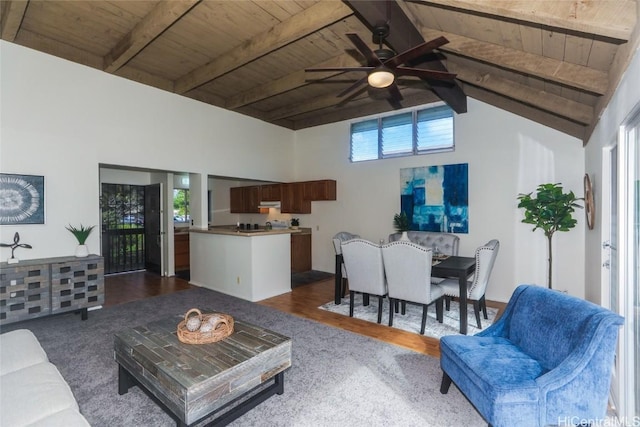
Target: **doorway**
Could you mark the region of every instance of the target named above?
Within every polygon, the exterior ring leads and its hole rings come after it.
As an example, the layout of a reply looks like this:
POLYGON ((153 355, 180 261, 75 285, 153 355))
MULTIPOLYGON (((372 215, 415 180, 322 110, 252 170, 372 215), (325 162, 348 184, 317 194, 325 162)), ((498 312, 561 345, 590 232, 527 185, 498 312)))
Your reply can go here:
POLYGON ((111 274, 135 271, 147 269, 160 274, 161 270, 161 252, 162 243, 160 229, 161 225, 160 216, 160 207, 161 197, 159 184, 151 185, 111 184, 104 182, 101 186, 101 208, 102 252, 104 259, 104 274, 111 274))
POLYGON ((144 269, 145 240, 144 235, 144 207, 145 187, 136 185, 102 183, 101 208, 102 252, 104 259, 104 269, 105 274, 119 273, 144 269))

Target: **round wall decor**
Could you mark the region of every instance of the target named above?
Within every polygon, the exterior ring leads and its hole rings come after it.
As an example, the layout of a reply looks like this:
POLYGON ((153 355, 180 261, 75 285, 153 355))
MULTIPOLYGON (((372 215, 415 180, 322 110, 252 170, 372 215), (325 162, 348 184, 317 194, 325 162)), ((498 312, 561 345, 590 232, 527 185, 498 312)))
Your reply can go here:
POLYGON ((585 211, 586 215, 587 225, 590 230, 594 228, 595 224, 595 204, 593 192, 592 185, 589 175, 585 173, 584 180, 584 191, 585 211))

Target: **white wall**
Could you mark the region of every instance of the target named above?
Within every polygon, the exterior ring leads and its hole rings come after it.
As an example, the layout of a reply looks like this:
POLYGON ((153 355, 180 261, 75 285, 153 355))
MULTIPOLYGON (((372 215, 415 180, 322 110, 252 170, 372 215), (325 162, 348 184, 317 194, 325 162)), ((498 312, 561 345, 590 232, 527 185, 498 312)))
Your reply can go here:
POLYGON ((586 147, 585 170, 590 174, 594 188, 596 212, 596 220, 594 230, 586 230, 586 252, 585 256, 586 270, 585 294, 587 299, 600 304, 607 298, 603 293, 609 291, 602 286, 601 275, 602 271, 601 266, 607 256, 603 252, 601 243, 608 238, 606 231, 610 225, 608 222, 604 223, 602 214, 603 204, 603 178, 602 173, 604 165, 603 151, 615 143, 619 128, 632 112, 640 104, 640 55, 640 48, 635 54, 610 102, 602 114, 586 147))
MULTIPOLYGON (((45 225, 0 226, 0 242, 8 242, 16 231, 20 232, 21 242, 33 245, 33 250, 16 250, 17 258, 28 259, 73 254, 76 244, 75 239, 64 227, 68 224, 99 224, 99 164, 137 167, 162 171, 174 171, 277 181, 287 181, 293 178, 292 154, 293 136, 292 131, 150 87, 0 40, 0 137, 0 171, 7 173, 45 175, 45 225)), ((94 232, 87 241, 91 253, 99 253, 99 233, 94 232)), ((10 257, 10 250, 2 248, 0 258, 10 257)))
MULTIPOLYGON (((26 259, 72 254, 75 247, 74 237, 63 228, 68 223, 98 224, 99 164, 270 181, 285 181, 330 178, 338 180, 338 201, 312 202, 312 215, 300 215, 301 226, 313 228, 313 269, 334 271, 331 235, 348 229, 376 242, 393 231, 392 217, 399 209, 399 168, 469 162, 470 186, 470 234, 461 235, 461 254, 471 255, 476 246, 496 237, 502 244, 494 275, 495 283, 486 295, 491 299, 506 300, 517 283, 528 282, 546 284, 546 251, 542 232, 530 233, 530 226, 519 223, 522 214, 517 208, 517 193, 534 190, 537 183, 555 181, 581 195, 584 151, 578 140, 469 98, 469 113, 455 117, 456 152, 354 164, 349 163, 349 121, 294 132, 9 43, 0 40, 1 129, 0 171, 45 176, 46 225, 0 226, 0 241, 7 242, 16 230, 35 249, 18 251, 16 256, 26 259)), ((580 213, 577 229, 556 237, 556 286, 576 295, 584 296, 584 216, 580 213)), ((99 240, 96 232, 87 240, 91 251, 99 254, 99 240)), ((7 249, 2 249, 2 259, 10 255, 7 249)), ((245 222, 256 218, 237 217, 245 222)))
MULTIPOLYGON (((349 163, 349 121, 297 131, 295 153, 296 179, 332 178, 338 181, 336 202, 313 202, 312 214, 300 216, 302 225, 313 227, 313 269, 334 271, 334 252, 330 238, 339 231, 350 231, 376 242, 393 232, 392 216, 400 210, 400 168, 461 163, 469 163, 469 234, 461 234, 460 255, 472 256, 476 247, 493 238, 499 239, 501 244, 487 298, 506 302, 518 283, 536 283, 546 287, 546 239, 541 231, 531 232, 532 226, 520 223, 523 215, 516 198, 519 193, 534 191, 538 183, 561 182, 566 190, 572 190, 581 198, 584 157, 582 141, 470 98, 468 113, 455 117, 456 152, 355 163, 349 163)), ((575 213, 579 225, 574 229, 554 237, 554 287, 578 296, 584 296, 584 212, 575 213)))

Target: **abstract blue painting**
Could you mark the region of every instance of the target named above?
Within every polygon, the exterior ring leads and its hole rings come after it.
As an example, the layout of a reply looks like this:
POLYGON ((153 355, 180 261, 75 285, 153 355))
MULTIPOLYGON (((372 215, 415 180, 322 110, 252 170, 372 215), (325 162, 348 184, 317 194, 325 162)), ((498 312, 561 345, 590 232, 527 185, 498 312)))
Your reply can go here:
POLYGON ((406 213, 409 220, 411 230, 457 233, 468 233, 468 163, 400 169, 401 193, 401 211, 406 213))

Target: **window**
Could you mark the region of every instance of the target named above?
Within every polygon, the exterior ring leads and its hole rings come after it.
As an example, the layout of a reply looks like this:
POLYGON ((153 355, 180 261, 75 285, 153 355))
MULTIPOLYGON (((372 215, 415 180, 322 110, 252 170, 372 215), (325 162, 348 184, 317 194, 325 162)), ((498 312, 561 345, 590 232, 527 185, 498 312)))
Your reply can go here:
POLYGON ((453 129, 453 112, 447 105, 393 115, 351 124, 351 161, 356 162, 402 156, 406 156, 453 150, 454 146, 453 129))
POLYGON ((174 189, 173 194, 174 222, 186 222, 190 221, 189 208, 189 189, 174 189))

